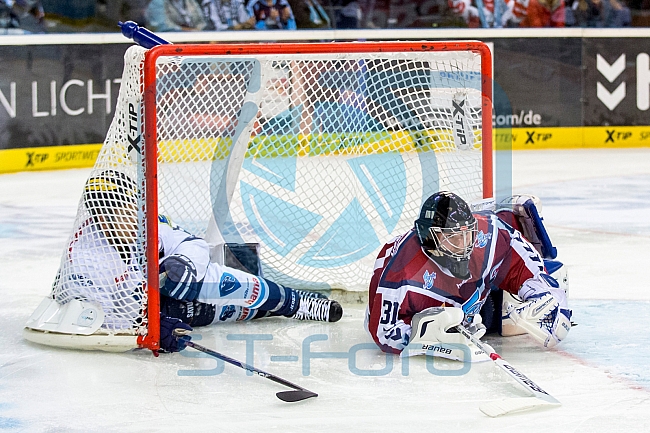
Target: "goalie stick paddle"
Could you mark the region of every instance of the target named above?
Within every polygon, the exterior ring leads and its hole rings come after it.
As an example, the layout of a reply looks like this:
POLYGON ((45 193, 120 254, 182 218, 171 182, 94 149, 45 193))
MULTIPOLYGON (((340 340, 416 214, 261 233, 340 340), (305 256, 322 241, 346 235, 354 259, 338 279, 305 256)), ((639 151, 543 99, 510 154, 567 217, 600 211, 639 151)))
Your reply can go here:
MULTIPOLYGON (((318 396, 318 394, 303 388, 288 381, 272 374, 265 372, 247 364, 195 343, 187 340, 184 344, 197 350, 224 361, 272 381, 294 389, 291 391, 285 391, 277 392, 276 395, 280 400, 287 402, 298 402, 309 398, 318 396)), ((174 331, 174 335, 179 336, 185 335, 185 333, 174 331)))
POLYGON ((505 400, 487 403, 479 407, 482 412, 491 417, 499 416, 518 411, 522 411, 544 406, 558 406, 562 404, 526 376, 500 357, 495 351, 475 337, 463 326, 459 325, 454 328, 474 344, 481 350, 488 354, 495 363, 498 366, 532 395, 530 397, 505 399, 505 400))

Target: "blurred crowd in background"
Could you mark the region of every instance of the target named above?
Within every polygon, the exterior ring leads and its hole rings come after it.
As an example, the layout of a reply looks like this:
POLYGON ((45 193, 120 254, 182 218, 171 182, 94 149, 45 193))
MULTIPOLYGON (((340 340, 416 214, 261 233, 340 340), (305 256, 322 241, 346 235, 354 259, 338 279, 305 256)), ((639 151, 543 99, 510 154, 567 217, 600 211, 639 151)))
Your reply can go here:
POLYGON ((203 31, 293 29, 415 28, 458 27, 483 28, 526 27, 650 27, 650 0, 377 0, 111 0, 0 0, 0 34, 95 32, 118 32, 117 21, 132 20, 154 31, 203 31))

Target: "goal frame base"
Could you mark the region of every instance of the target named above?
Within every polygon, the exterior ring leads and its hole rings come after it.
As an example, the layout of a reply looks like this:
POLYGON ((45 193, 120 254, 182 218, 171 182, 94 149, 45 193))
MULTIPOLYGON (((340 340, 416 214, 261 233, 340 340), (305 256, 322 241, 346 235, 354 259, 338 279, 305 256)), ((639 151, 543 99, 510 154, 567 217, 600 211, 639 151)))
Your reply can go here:
POLYGON ((80 350, 93 350, 109 352, 126 352, 139 347, 137 335, 115 335, 101 334, 83 335, 65 334, 53 332, 35 330, 30 328, 23 328, 23 338, 31 342, 47 346, 69 349, 80 350))

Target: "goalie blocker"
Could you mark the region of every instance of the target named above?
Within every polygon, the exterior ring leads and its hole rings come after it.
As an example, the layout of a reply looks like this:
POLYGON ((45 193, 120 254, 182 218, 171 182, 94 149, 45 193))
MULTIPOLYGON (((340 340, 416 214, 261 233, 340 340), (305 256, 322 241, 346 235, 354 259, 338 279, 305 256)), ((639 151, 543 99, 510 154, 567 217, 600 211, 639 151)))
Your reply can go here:
MULTIPOLYGON (((431 307, 418 313, 413 316, 411 337, 408 346, 402 351, 401 356, 427 355, 434 356, 465 362, 481 362, 490 360, 489 355, 464 336, 456 331, 455 327, 462 324, 466 316, 461 308, 447 307, 431 307)), ((485 334, 486 328, 481 324, 481 315, 476 315, 468 329, 476 338, 480 338, 485 334)))

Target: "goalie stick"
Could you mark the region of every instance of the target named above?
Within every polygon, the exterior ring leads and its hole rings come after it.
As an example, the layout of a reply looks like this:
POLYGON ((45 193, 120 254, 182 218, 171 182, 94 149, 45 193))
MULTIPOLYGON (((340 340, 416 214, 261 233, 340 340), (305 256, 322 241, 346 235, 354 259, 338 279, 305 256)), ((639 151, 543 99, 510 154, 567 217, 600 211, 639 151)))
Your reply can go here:
POLYGON ((531 394, 531 397, 504 399, 504 400, 487 403, 479 407, 482 412, 491 417, 495 417, 518 411, 526 410, 544 406, 558 406, 562 404, 526 376, 520 372, 507 362, 490 347, 482 342, 471 334, 467 329, 460 325, 454 328, 487 354, 496 364, 499 367, 531 394))
MULTIPOLYGON (((224 361, 272 381, 293 389, 293 391, 285 391, 277 392, 276 396, 283 401, 288 402, 295 402, 318 396, 318 394, 301 387, 272 374, 265 372, 247 364, 195 343, 187 340, 184 344, 197 350, 224 361)), ((188 334, 183 330, 181 331, 175 330, 174 335, 178 337, 188 334)))

